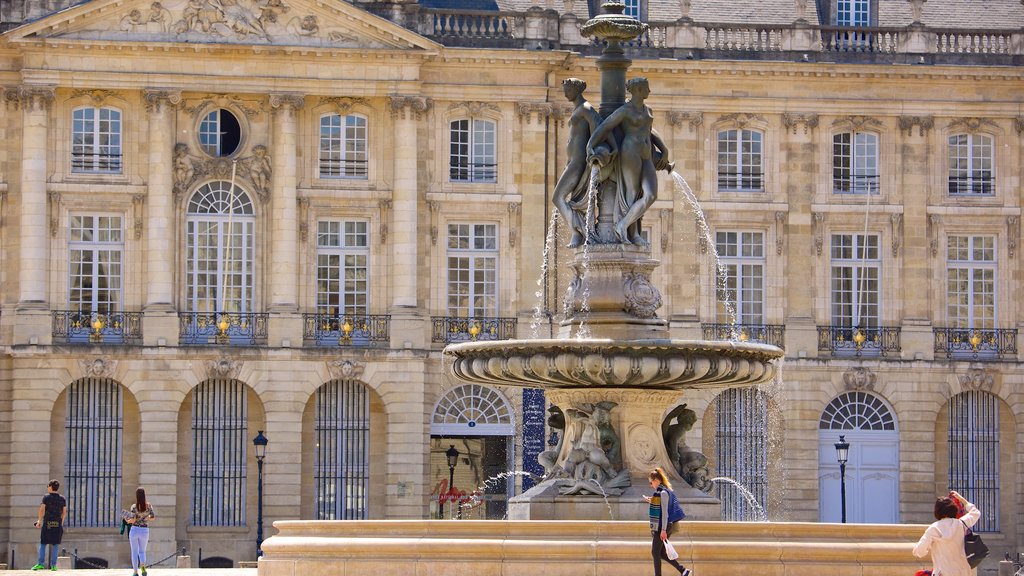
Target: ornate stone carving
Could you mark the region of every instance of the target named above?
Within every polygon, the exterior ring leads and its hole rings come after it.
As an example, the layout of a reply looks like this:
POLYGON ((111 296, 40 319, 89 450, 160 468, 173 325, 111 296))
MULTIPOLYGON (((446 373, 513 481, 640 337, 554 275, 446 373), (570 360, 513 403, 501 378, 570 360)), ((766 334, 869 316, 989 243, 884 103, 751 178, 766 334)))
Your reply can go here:
POLYGON ((900 116, 898 122, 900 130, 906 132, 907 137, 911 135, 915 126, 918 128, 919 136, 925 136, 934 126, 934 119, 930 116, 900 116))
POLYGON ((669 111, 667 115, 670 125, 675 126, 679 126, 687 122, 691 128, 695 130, 703 124, 703 112, 669 111))
POLYGON ((824 239, 824 226, 825 214, 821 212, 812 212, 812 233, 815 251, 817 256, 821 256, 822 254, 824 239))
POLYGON ((662 306, 662 297, 656 287, 651 283, 647 274, 637 270, 623 272, 623 291, 625 298, 624 309, 627 314, 640 318, 655 318, 657 309, 662 306))
POLYGON ((237 379, 239 375, 242 365, 242 361, 236 361, 223 357, 217 360, 209 360, 205 362, 206 376, 207 379, 237 379))
POLYGON ((478 115, 485 111, 489 111, 499 113, 501 109, 496 105, 491 103, 475 101, 468 101, 449 104, 448 111, 453 111, 461 109, 465 109, 468 114, 472 116, 478 115))
POLYGON ((932 257, 937 256, 938 252, 938 241, 939 229, 941 222, 941 217, 936 214, 929 214, 927 222, 927 232, 929 239, 929 245, 932 257))
POLYGON ((365 369, 365 363, 351 360, 336 360, 327 363, 327 368, 333 380, 348 380, 359 379, 362 375, 365 369))
POLYGON ((113 378, 117 367, 117 361, 113 360, 109 357, 98 357, 92 360, 80 360, 78 361, 83 377, 92 378, 113 378))
POLYGON ((578 403, 564 411, 568 419, 565 424, 565 431, 557 460, 551 468, 550 475, 559 486, 559 493, 565 495, 577 494, 620 495, 630 484, 628 469, 623 469, 619 436, 611 423, 611 412, 618 404, 612 400, 593 403, 578 403))
POLYGON ((99 89, 77 89, 72 92, 71 97, 76 98, 87 97, 94 106, 99 107, 106 103, 107 100, 115 96, 115 92, 111 90, 99 89))
POLYGON ((998 128, 998 126, 994 121, 984 118, 969 117, 957 119, 949 123, 948 130, 952 132, 956 131, 975 132, 988 128, 998 128))
POLYGON ((920 24, 922 18, 923 12, 923 4, 928 0, 908 0, 911 6, 913 23, 916 24, 920 24))
POLYGON ((49 110, 55 98, 55 86, 48 86, 25 85, 20 88, 19 94, 21 103, 24 108, 29 111, 45 111, 49 110))
POLYGON ((386 244, 387 242, 389 231, 389 227, 390 211, 392 207, 392 200, 388 199, 383 199, 378 202, 380 217, 380 226, 379 231, 381 244, 386 244))
POLYGON ((143 211, 143 207, 145 200, 145 195, 141 194, 132 194, 133 215, 134 223, 133 230, 134 239, 138 240, 142 238, 143 226, 143 219, 144 215, 143 211))
POLYGON ((765 123, 766 119, 762 115, 747 113, 734 113, 732 114, 724 115, 719 118, 719 123, 735 125, 737 128, 742 129, 755 122, 765 123))
POLYGON ((2 90, 5 107, 9 110, 17 110, 20 105, 21 95, 20 88, 15 86, 16 87, 3 87, 2 90))
POLYGON ((52 191, 47 194, 49 202, 49 230, 51 238, 56 238, 58 233, 59 227, 61 193, 52 191))
POLYGON ((1014 120, 1016 132, 1019 134, 1024 134, 1024 117, 1019 117, 1014 120))
POLYGON ((265 203, 270 200, 272 168, 269 152, 265 145, 255 145, 252 149, 252 155, 235 158, 205 158, 190 154, 188 146, 179 142, 175 147, 172 163, 173 167, 173 191, 176 196, 188 191, 196 181, 207 178, 231 180, 233 168, 237 184, 247 185, 255 193, 261 202, 265 203))
POLYGON ((792 130, 792 134, 797 134, 798 128, 802 125, 804 135, 808 134, 810 130, 817 127, 819 123, 819 116, 816 114, 800 114, 787 112, 782 115, 782 122, 785 127, 792 130))
POLYGON ((980 368, 972 368, 967 371, 967 374, 959 375, 958 380, 962 389, 992 392, 995 385, 995 376, 990 372, 980 368))
POLYGON ((691 0, 680 0, 680 7, 681 19, 689 19, 690 17, 691 4, 692 4, 691 0))
POLYGON ((776 240, 776 253, 781 256, 783 254, 785 241, 785 228, 787 221, 787 213, 784 211, 775 211, 775 220, 776 228, 775 226, 776 240))
POLYGON ((436 201, 427 201, 428 208, 430 212, 431 222, 429 233, 432 246, 436 246, 437 242, 438 234, 437 216, 440 210, 440 203, 436 201))
POLYGON ((1008 216, 1006 221, 1007 225, 1008 251, 1010 258, 1014 258, 1019 241, 1020 232, 1019 219, 1017 216, 1008 216))
POLYGON ((517 242, 517 238, 519 226, 519 218, 521 211, 521 203, 509 203, 507 207, 509 216, 509 243, 510 247, 515 248, 517 242))
POLYGON ((157 113, 161 112, 167 107, 174 109, 178 108, 182 104, 181 92, 179 91, 152 89, 148 89, 143 91, 143 98, 146 110, 150 113, 157 113))
POLYGON ((388 100, 392 118, 399 119, 408 119, 421 120, 423 116, 433 105, 432 99, 426 97, 413 95, 390 95, 388 100))
POLYGON ((221 94, 199 99, 187 99, 183 105, 183 109, 190 115, 195 115, 215 106, 219 108, 228 108, 240 111, 245 117, 251 120, 259 117, 261 112, 258 106, 254 106, 250 103, 235 97, 221 94))
POLYGON ((874 117, 859 115, 851 115, 837 119, 833 122, 833 126, 837 128, 849 129, 853 131, 868 130, 879 130, 882 126, 882 122, 874 117))
POLYGON ((643 424, 634 424, 627 429, 627 438, 629 438, 630 442, 627 452, 632 455, 634 459, 639 460, 645 469, 652 469, 658 465, 658 445, 663 442, 657 433, 650 426, 643 424))
POLYGON ((659 214, 661 225, 660 246, 662 254, 667 253, 671 236, 670 232, 672 211, 667 209, 663 209, 658 212, 659 214))
POLYGON ((674 408, 667 414, 662 423, 662 434, 668 454, 676 470, 682 478, 694 488, 707 492, 713 488, 713 484, 710 480, 710 474, 707 466, 708 460, 700 451, 688 446, 685 437, 698 420, 695 412, 684 403, 674 408))
POLYGON ((298 227, 298 234, 300 241, 305 242, 308 240, 308 233, 309 227, 308 223, 309 217, 309 199, 305 197, 297 197, 296 200, 297 204, 299 224, 298 227))
POLYGON ((121 18, 119 28, 123 32, 157 32, 165 34, 170 31, 173 25, 173 17, 160 1, 150 3, 149 10, 135 9, 131 10, 121 18))
POLYGON ((843 373, 844 388, 848 391, 874 391, 877 375, 869 369, 864 367, 851 367, 843 373))
POLYGON ((366 98, 352 97, 320 97, 320 105, 328 105, 334 108, 337 113, 341 116, 346 116, 357 106, 369 106, 369 102, 366 98))
POLYGON ((535 115, 539 121, 552 116, 555 114, 555 104, 546 102, 519 102, 516 107, 518 115, 528 123, 532 122, 535 115))
POLYGON ((808 3, 807 0, 795 0, 795 21, 804 21, 807 19, 805 17, 808 3))
POLYGON ((303 108, 305 103, 305 99, 303 95, 294 93, 272 93, 269 97, 269 104, 272 109, 287 112, 292 112, 303 108))
POLYGON ((903 214, 899 213, 894 213, 890 215, 892 239, 892 255, 894 258, 898 256, 902 244, 903 234, 903 214))

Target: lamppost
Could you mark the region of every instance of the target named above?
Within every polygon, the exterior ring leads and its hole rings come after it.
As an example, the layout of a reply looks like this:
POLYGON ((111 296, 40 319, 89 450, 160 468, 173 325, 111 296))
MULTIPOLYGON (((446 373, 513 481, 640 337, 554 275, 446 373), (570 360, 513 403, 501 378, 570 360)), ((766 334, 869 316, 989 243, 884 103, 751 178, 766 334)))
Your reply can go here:
POLYGON ((261 547, 263 539, 263 463, 268 443, 268 440, 261 429, 253 440, 258 470, 258 488, 257 519, 257 558, 263 555, 261 547))
MULTIPOLYGON (((449 501, 454 502, 453 496, 454 494, 454 470, 458 463, 459 451, 453 447, 455 446, 450 444, 450 448, 445 452, 450 474, 449 479, 449 501)), ((443 514, 443 507, 442 509, 442 516, 443 514)))
POLYGON ((837 459, 840 466, 841 486, 841 522, 845 524, 847 520, 845 474, 846 466, 850 444, 845 441, 844 435, 839 435, 839 442, 834 444, 836 451, 837 459))

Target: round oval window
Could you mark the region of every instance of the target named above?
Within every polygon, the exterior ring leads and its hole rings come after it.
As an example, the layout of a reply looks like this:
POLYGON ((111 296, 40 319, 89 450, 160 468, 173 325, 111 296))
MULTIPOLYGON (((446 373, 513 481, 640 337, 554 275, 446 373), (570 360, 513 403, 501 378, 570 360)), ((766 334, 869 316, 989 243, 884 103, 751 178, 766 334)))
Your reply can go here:
POLYGON ((217 109, 208 113, 201 122, 199 128, 199 140, 200 148, 207 154, 214 157, 223 157, 230 156, 238 150, 241 140, 241 126, 236 116, 227 109, 217 109))

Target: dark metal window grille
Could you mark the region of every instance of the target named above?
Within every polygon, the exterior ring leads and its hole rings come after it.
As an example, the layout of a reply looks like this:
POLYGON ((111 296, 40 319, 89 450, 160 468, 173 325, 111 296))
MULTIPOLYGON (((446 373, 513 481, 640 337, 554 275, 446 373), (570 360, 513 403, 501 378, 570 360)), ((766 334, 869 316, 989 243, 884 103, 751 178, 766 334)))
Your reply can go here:
POLYGON ((217 379, 203 382, 194 390, 192 408, 193 453, 191 477, 192 504, 191 509, 191 524, 195 526, 245 526, 245 512, 246 458, 250 445, 247 430, 247 399, 246 386, 238 380, 217 379))
POLYGON ((369 479, 369 400, 365 386, 360 382, 352 380, 333 380, 317 389, 315 404, 316 421, 315 428, 314 482, 316 487, 317 519, 340 520, 367 519, 367 502, 369 479))
POLYGON ((882 400, 873 394, 865 392, 855 391, 842 394, 830 402, 823 412, 819 424, 819 430, 866 430, 883 431, 896 429, 895 421, 891 412, 882 400))
POLYGON ((999 411, 996 397, 989 393, 978 391, 968 391, 955 395, 950 402, 948 435, 949 449, 949 473, 948 484, 952 490, 956 490, 981 510, 982 516, 974 529, 980 532, 999 532, 999 411))
MULTIPOLYGON (((764 509, 766 505, 767 487, 767 400, 764 393, 753 388, 727 389, 715 399, 717 471, 718 475, 730 478, 750 491, 759 506, 764 509)), ((731 484, 718 483, 718 494, 722 504, 722 520, 743 521, 759 520, 755 507, 731 484)))
POLYGON ((118 517, 116 513, 121 504, 122 456, 123 441, 122 396, 120 385, 110 379, 87 378, 72 383, 68 390, 65 427, 66 435, 66 458, 65 462, 66 492, 69 502, 73 503, 68 509, 67 523, 69 527, 113 527, 118 517))

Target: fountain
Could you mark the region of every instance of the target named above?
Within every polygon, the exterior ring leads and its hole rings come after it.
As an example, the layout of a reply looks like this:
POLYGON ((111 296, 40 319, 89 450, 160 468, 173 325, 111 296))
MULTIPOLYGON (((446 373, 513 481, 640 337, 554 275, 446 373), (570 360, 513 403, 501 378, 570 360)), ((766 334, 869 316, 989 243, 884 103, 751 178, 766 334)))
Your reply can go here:
MULTIPOLYGON (((719 519, 718 501, 705 493, 713 486, 703 454, 687 445, 685 439, 697 416, 683 404, 666 413, 683 391, 701 388, 754 385, 774 378, 781 349, 754 343, 671 340, 666 321, 656 316, 662 297, 649 278, 658 265, 640 234, 642 217, 657 196, 657 171, 672 169, 667 147, 652 127, 653 115, 644 102, 650 91, 645 78, 625 79, 630 62, 621 46, 642 34, 647 26, 623 14, 624 4, 606 3, 605 13, 586 22, 581 31, 607 44, 597 63, 601 74, 601 105, 597 111, 584 99, 585 83, 571 78, 563 83, 566 97, 575 105, 571 120, 567 167, 557 182, 554 201, 560 217, 570 226, 573 275, 558 338, 462 343, 444 349, 454 375, 466 383, 543 388, 552 404, 549 425, 562 429, 560 444, 538 457, 546 469, 545 480, 510 502, 509 520, 277 521, 278 534, 264 541, 259 576, 293 576, 313 574, 550 575, 649 574, 650 537, 642 495, 649 470, 658 465, 669 473, 690 518, 719 519)), ((828 573, 891 575, 912 573, 920 565, 909 552, 924 526, 855 526, 808 523, 689 522, 673 540, 683 562, 702 576, 732 575, 744 571, 779 575, 828 573)))
POLYGON ((587 22, 582 31, 608 44, 597 62, 601 75, 601 102, 599 112, 584 97, 586 82, 573 78, 563 82, 565 97, 575 105, 569 121, 568 162, 555 187, 554 204, 571 231, 573 279, 566 295, 565 317, 556 339, 473 342, 449 346, 443 353, 452 360, 450 369, 459 380, 481 384, 542 388, 558 411, 553 424, 563 429, 561 445, 541 455, 547 479, 510 502, 509 519, 608 519, 608 504, 615 518, 643 518, 647 508, 640 495, 647 489, 646 474, 656 466, 668 471, 691 518, 719 519, 719 502, 704 492, 711 488, 703 455, 688 447, 680 454, 681 424, 669 425, 663 411, 679 399, 679 391, 700 388, 753 385, 775 377, 774 360, 783 354, 778 347, 751 343, 671 340, 667 322, 656 315, 663 299, 649 277, 658 264, 640 233, 642 217, 658 195, 657 171, 672 169, 667 146, 652 127, 653 113, 643 102, 651 91, 646 78, 625 79, 630 63, 621 46, 642 34, 646 25, 622 14, 623 4, 607 3, 605 13, 587 22))

